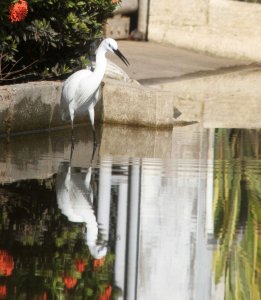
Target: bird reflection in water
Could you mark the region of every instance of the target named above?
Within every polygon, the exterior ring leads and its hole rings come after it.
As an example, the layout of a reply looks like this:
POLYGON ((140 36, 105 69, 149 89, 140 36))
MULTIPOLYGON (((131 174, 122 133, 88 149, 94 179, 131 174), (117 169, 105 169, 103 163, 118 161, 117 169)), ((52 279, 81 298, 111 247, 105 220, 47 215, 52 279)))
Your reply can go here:
POLYGON ((98 241, 99 227, 93 207, 93 190, 91 185, 92 171, 91 162, 86 173, 81 172, 78 168, 71 167, 71 161, 73 149, 73 145, 71 145, 71 151, 70 162, 62 162, 59 167, 56 182, 56 190, 58 206, 70 222, 82 223, 86 223, 86 243, 92 256, 96 259, 99 259, 106 256, 107 252, 107 240, 98 241))

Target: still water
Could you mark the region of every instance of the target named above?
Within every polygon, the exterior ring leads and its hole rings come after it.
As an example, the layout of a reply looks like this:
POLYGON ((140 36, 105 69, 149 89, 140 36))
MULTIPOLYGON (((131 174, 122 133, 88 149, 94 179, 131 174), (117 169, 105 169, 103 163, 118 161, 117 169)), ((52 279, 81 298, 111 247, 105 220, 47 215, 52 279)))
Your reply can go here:
POLYGON ((11 137, 8 143, 4 137, 0 141, 0 299, 91 299, 166 300, 170 299, 185 300, 233 299, 256 300, 261 298, 261 131, 242 129, 204 129, 196 124, 164 131, 110 126, 103 126, 99 131, 100 144, 92 159, 92 137, 90 128, 80 126, 75 133, 75 144, 71 164, 69 163, 71 150, 70 130, 64 130, 11 137))

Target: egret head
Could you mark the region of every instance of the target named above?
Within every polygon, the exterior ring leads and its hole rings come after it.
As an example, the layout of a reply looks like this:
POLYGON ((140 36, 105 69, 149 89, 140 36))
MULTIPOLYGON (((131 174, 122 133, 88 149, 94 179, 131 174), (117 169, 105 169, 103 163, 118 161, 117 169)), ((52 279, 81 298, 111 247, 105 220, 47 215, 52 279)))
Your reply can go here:
POLYGON ((117 42, 114 39, 110 38, 106 38, 102 43, 106 50, 114 53, 123 61, 126 66, 130 65, 129 64, 128 60, 125 58, 123 54, 119 51, 117 42))
POLYGON ((114 52, 114 50, 118 50, 118 45, 116 41, 114 39, 110 38, 107 38, 103 41, 105 41, 105 44, 108 51, 114 52))

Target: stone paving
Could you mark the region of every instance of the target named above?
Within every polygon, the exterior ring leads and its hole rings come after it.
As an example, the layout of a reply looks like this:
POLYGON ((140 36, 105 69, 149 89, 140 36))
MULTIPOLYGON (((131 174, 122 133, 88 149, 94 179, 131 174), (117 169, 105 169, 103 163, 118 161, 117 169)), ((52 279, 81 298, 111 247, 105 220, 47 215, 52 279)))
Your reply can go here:
POLYGON ((108 55, 109 59, 111 60, 119 66, 132 78, 144 85, 152 85, 164 82, 170 82, 192 77, 199 77, 203 75, 221 72, 228 72, 237 70, 245 67, 251 63, 245 60, 240 60, 216 57, 190 51, 169 45, 165 45, 148 42, 120 41, 118 42, 120 51, 126 56, 130 63, 130 67, 126 67, 115 55, 111 54, 108 55))

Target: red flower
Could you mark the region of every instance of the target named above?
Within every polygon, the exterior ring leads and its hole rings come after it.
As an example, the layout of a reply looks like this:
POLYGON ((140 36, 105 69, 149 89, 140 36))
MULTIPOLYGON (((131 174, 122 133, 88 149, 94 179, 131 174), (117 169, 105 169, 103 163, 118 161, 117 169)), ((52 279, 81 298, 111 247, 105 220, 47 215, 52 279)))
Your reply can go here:
POLYGON ((77 278, 75 278, 67 276, 67 277, 64 278, 64 283, 67 288, 70 289, 74 288, 77 283, 77 278))
POLYGON ((9 11, 9 18, 11 21, 12 22, 19 22, 23 20, 26 16, 28 12, 28 5, 26 1, 24 0, 17 0, 19 1, 15 3, 11 5, 10 4, 9 11))
POLYGON ((112 288, 110 284, 103 293, 103 294, 100 295, 99 300, 110 300, 110 299, 112 292, 112 288))
POLYGON ((47 300, 47 293, 45 291, 43 295, 43 300, 47 300))
POLYGON ((82 272, 80 273, 84 272, 86 264, 84 260, 82 258, 81 260, 79 259, 75 261, 76 270, 79 272, 82 272))
POLYGON ((0 250, 0 275, 9 276, 11 275, 14 268, 14 263, 13 258, 8 252, 4 250, 0 250))
POLYGON ((99 259, 94 259, 93 263, 94 269, 95 269, 99 268, 103 266, 105 262, 105 257, 103 257, 99 259))
POLYGON ((0 285, 0 299, 5 299, 7 295, 7 289, 6 285, 2 285, 1 287, 0 285))

